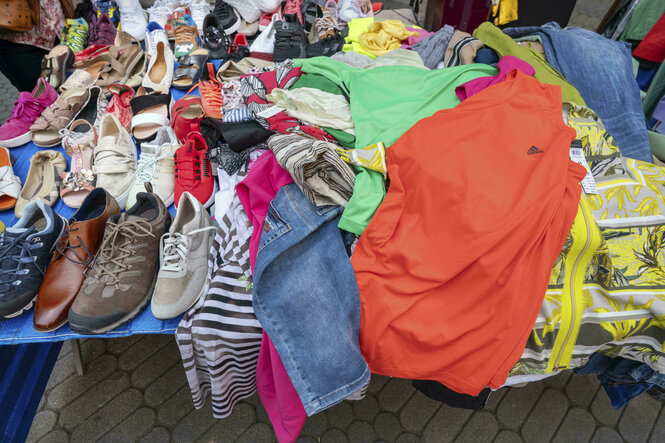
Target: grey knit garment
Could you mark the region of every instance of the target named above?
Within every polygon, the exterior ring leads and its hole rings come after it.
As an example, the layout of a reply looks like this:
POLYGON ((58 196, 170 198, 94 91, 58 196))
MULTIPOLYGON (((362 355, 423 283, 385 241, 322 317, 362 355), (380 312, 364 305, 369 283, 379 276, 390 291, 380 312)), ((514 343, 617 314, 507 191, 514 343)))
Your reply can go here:
POLYGON ((433 34, 417 42, 412 48, 415 51, 419 54, 427 68, 432 69, 436 68, 437 64, 444 59, 445 52, 454 32, 454 28, 449 25, 443 25, 445 26, 433 34))

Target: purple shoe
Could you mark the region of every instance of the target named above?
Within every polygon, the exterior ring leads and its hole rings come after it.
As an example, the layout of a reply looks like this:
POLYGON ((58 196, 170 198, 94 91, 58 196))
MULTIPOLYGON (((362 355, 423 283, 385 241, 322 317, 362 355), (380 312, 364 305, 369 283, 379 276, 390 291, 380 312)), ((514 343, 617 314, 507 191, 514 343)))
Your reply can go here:
POLYGON ((31 138, 30 127, 46 108, 56 101, 58 95, 54 88, 43 78, 39 77, 37 84, 31 93, 25 91, 20 93, 10 117, 0 128, 0 145, 9 148, 17 147, 30 142, 31 138))
POLYGON ((88 45, 114 45, 115 38, 117 30, 109 18, 107 14, 101 14, 98 19, 93 15, 89 30, 88 39, 88 45))

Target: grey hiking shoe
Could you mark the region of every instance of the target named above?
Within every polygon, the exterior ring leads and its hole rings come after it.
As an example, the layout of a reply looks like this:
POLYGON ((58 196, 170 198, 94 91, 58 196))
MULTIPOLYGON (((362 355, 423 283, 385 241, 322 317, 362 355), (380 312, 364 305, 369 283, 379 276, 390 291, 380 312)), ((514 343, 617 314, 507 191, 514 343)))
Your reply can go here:
POLYGON ((173 318, 187 311, 202 296, 205 289, 208 269, 207 258, 216 228, 211 225, 210 217, 201 203, 188 192, 184 192, 180 199, 176 216, 169 232, 162 237, 160 252, 160 269, 151 304, 152 311, 157 319, 168 319, 173 318))
POLYGON ((68 317, 72 331, 83 334, 100 334, 115 328, 135 317, 150 300, 156 280, 159 260, 159 247, 160 237, 170 228, 171 216, 158 196, 152 193, 142 192, 137 195, 136 204, 124 214, 115 215, 108 219, 103 239, 93 262, 87 271, 87 276, 69 312, 68 317))

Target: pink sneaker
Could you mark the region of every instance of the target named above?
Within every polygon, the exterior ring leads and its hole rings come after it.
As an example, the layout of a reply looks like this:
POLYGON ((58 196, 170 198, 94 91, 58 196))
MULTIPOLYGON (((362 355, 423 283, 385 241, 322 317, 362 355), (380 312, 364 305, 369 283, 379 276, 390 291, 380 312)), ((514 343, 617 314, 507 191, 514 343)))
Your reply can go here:
POLYGON ((0 145, 9 148, 17 147, 25 144, 31 141, 30 127, 46 108, 56 101, 58 95, 54 88, 43 78, 39 77, 37 84, 31 93, 25 91, 20 93, 10 117, 0 128, 0 145))

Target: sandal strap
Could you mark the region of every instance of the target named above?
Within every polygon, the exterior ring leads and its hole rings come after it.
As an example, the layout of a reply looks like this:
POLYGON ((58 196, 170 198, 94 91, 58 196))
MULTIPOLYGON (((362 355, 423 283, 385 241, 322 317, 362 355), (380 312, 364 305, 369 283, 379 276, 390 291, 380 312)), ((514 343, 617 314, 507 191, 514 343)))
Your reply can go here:
POLYGON ((142 125, 150 124, 151 125, 158 124, 162 126, 169 126, 170 122, 168 118, 160 114, 154 113, 142 113, 133 117, 131 121, 131 128, 132 130, 142 125))

